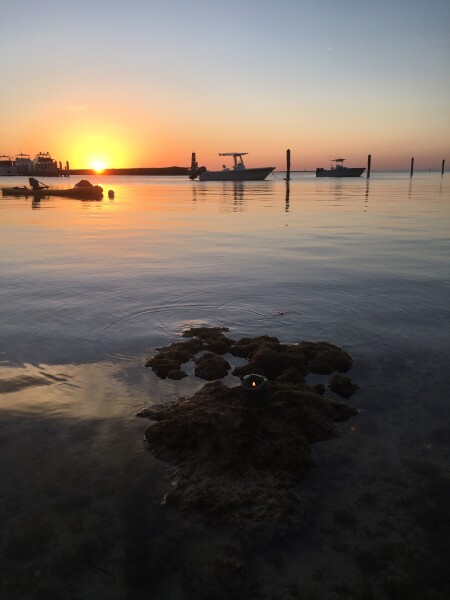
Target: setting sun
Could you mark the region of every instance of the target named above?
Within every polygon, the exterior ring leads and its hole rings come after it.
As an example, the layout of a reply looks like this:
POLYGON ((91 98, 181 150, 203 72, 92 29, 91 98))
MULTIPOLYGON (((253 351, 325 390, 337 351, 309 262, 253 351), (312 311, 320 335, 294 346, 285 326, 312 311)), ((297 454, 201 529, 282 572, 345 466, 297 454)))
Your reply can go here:
POLYGON ((68 125, 65 131, 65 138, 70 139, 70 150, 66 153, 72 167, 84 169, 89 168, 99 172, 106 169, 126 167, 136 162, 133 150, 133 141, 122 133, 121 129, 113 124, 96 123, 90 121, 88 122, 68 125))
POLYGON ((98 173, 99 173, 103 172, 106 167, 105 163, 99 160, 97 160, 92 162, 92 169, 93 169, 98 173))

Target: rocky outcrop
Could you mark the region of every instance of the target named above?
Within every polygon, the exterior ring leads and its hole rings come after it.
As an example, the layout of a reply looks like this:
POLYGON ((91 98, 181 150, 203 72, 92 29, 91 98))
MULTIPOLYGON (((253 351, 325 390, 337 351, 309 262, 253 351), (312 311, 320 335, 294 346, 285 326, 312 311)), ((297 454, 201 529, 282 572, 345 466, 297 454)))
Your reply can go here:
MULTIPOLYGON (((209 382, 190 398, 180 398, 176 401, 147 408, 137 413, 154 421, 145 434, 147 445, 157 457, 172 464, 173 479, 171 488, 164 497, 164 504, 173 504, 190 511, 199 512, 212 521, 243 524, 250 521, 287 519, 299 502, 293 488, 312 465, 311 444, 335 436, 335 422, 345 420, 357 414, 357 410, 324 395, 324 385, 307 386, 304 378, 308 373, 346 371, 351 367, 351 357, 339 348, 325 342, 304 342, 292 345, 281 344, 277 338, 262 336, 233 342, 226 337, 222 328, 196 328, 184 333, 187 340, 159 349, 159 353, 147 363, 159 376, 177 378, 184 375, 180 365, 193 358, 195 364, 195 374, 206 379, 218 379, 227 374, 231 365, 220 355, 224 351, 248 359, 248 364, 234 369, 233 374, 259 373, 269 379, 268 397, 262 406, 249 402, 241 386, 227 387, 220 381, 209 382)), ((344 382, 346 394, 350 380, 346 377, 344 382)))

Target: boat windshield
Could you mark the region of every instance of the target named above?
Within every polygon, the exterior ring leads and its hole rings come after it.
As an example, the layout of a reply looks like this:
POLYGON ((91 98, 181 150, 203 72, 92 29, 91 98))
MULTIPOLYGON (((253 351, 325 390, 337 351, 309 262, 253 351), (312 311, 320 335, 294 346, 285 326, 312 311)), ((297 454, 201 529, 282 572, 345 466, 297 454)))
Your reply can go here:
POLYGON ((232 156, 234 164, 233 165, 234 170, 240 170, 245 169, 245 166, 243 161, 242 156, 248 154, 247 152, 238 153, 236 152, 229 152, 225 153, 219 153, 219 156, 232 156))

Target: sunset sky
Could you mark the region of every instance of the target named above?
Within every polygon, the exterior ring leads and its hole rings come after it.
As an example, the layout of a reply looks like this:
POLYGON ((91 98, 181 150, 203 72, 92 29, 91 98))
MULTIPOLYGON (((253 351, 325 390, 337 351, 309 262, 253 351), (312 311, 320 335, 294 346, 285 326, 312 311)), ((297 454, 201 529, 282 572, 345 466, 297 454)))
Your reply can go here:
POLYGON ((195 149, 199 163, 215 169, 223 163, 217 152, 249 151, 248 166, 284 166, 286 148, 291 148, 294 170, 329 165, 330 155, 344 155, 350 165, 365 165, 368 152, 372 154, 374 169, 408 169, 411 155, 415 157, 417 169, 439 169, 442 158, 450 162, 450 0, 344 0, 338 1, 319 0, 127 0, 0 0, 0 154, 50 152, 56 160, 69 161, 72 168, 91 167, 97 160, 108 167, 187 166, 195 149))

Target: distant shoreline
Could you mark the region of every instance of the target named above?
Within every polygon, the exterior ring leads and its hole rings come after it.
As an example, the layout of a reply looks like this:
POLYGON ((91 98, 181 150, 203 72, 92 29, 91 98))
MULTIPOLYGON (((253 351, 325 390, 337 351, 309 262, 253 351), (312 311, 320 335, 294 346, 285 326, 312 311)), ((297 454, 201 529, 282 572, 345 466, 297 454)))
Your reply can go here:
POLYGON ((167 175, 179 175, 181 176, 188 175, 189 171, 188 167, 182 167, 172 166, 174 167, 156 168, 129 168, 105 169, 101 172, 98 172, 93 169, 69 169, 69 174, 72 175, 152 175, 156 176, 167 175))

